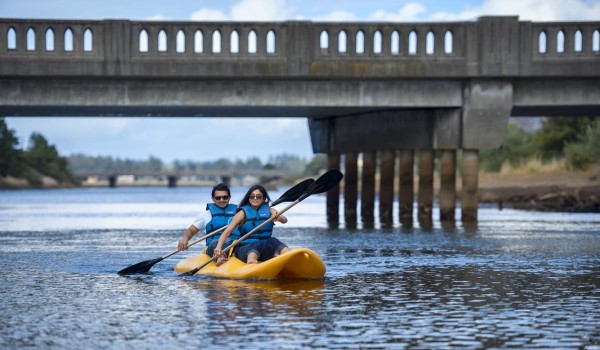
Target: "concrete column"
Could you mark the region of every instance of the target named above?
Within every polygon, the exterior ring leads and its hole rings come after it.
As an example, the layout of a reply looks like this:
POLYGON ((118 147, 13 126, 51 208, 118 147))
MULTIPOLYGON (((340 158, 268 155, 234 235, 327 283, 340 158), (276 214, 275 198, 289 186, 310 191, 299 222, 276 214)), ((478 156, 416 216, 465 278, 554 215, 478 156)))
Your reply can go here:
POLYGON ((434 153, 434 150, 421 150, 419 153, 419 181, 418 204, 418 216, 419 222, 422 227, 432 227, 433 188, 434 153))
POLYGON ((461 196, 462 212, 462 221, 468 223, 477 222, 478 193, 478 183, 479 161, 479 150, 463 150, 462 171, 462 192, 461 196))
POLYGON ((400 176, 399 183, 399 215, 402 226, 408 227, 412 227, 413 223, 413 213, 414 191, 414 150, 402 150, 400 153, 399 166, 400 176))
POLYGON ((379 190, 379 202, 380 222, 383 227, 389 228, 393 226, 393 210, 394 188, 395 152, 391 150, 381 151, 380 183, 379 190))
POLYGON ((357 191, 358 181, 357 160, 358 156, 357 153, 347 153, 345 157, 344 193, 345 217, 346 228, 353 229, 357 227, 357 197, 358 199, 357 191))
POLYGON ((372 152, 367 152, 363 153, 362 185, 361 192, 361 215, 363 226, 363 228, 374 228, 374 211, 375 189, 375 178, 376 156, 376 152, 372 152))
POLYGON ((177 176, 171 175, 169 176, 167 176, 168 182, 168 187, 173 188, 177 187, 177 180, 178 180, 177 176))
POLYGON ((439 196, 440 216, 440 220, 443 222, 455 222, 456 191, 455 184, 456 186, 456 151, 452 150, 445 150, 440 152, 440 177, 441 179, 439 196))
POLYGON ((110 188, 113 188, 117 186, 117 175, 111 175, 109 176, 108 177, 108 184, 110 188))
MULTIPOLYGON (((337 228, 339 224, 339 196, 340 194, 339 185, 337 185, 326 193, 326 205, 327 221, 330 228, 337 228)), ((339 154, 328 154, 328 169, 340 169, 340 158, 339 154)))

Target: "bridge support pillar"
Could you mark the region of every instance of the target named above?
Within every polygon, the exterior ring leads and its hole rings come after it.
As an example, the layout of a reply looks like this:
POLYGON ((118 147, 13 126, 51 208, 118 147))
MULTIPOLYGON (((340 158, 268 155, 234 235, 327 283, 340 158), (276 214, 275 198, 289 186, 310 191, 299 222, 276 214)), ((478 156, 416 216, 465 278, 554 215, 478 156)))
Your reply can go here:
MULTIPOLYGON (((339 184, 334 187, 326 193, 326 203, 327 221, 330 228, 337 228, 339 224, 339 201, 340 193, 339 184)), ((328 169, 340 169, 340 154, 328 154, 328 169)))
POLYGON ((368 152, 363 152, 362 184, 361 193, 361 215, 363 226, 363 228, 374 228, 374 211, 375 189, 376 158, 376 152, 372 151, 368 152))
POLYGON ((108 186, 111 188, 115 188, 117 185, 117 175, 111 175, 109 176, 108 177, 108 186))
POLYGON ((413 214, 414 192, 414 150, 400 150, 399 167, 399 216, 401 225, 408 228, 413 227, 413 214))
POLYGON ((393 210, 394 190, 395 156, 395 151, 390 150, 386 150, 381 152, 380 164, 381 163, 380 172, 379 203, 380 222, 384 228, 389 228, 393 227, 393 210))
POLYGON ((452 150, 444 150, 440 152, 440 189, 439 196, 440 220, 444 223, 452 223, 455 221, 456 193, 456 151, 452 150))
POLYGON ((418 204, 418 219, 421 226, 425 228, 432 228, 432 223, 433 192, 433 181, 434 159, 434 150, 421 150, 419 153, 419 181, 418 204))
POLYGON ((358 157, 357 153, 347 153, 345 157, 344 193, 345 226, 349 229, 355 229, 357 226, 357 194, 358 178, 357 161, 358 157))
POLYGON ((472 223, 477 221, 478 193, 478 183, 479 161, 479 150, 463 150, 462 171, 462 191, 461 195, 462 215, 462 219, 463 223, 472 223))
POLYGON ((178 180, 177 176, 172 175, 168 175, 170 176, 167 176, 168 183, 168 187, 170 188, 174 188, 177 187, 177 180, 178 180))
POLYGON ((231 176, 225 176, 225 175, 221 177, 221 182, 227 186, 231 186, 231 178, 232 180, 231 176))

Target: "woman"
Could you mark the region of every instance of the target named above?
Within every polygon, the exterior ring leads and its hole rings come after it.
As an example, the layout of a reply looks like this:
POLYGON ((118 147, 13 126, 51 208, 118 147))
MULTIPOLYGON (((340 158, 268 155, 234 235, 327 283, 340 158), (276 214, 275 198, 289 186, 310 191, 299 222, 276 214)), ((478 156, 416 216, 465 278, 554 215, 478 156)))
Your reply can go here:
MULTIPOLYGON (((264 187, 260 185, 254 185, 247 192, 240 203, 237 212, 225 230, 221 235, 214 251, 214 256, 218 258, 217 265, 221 264, 226 260, 222 255, 223 244, 236 227, 240 227, 240 236, 243 236, 257 227, 264 222, 278 214, 277 210, 269 207, 268 203, 270 199, 264 187)), ((237 258, 249 264, 255 264, 261 261, 266 261, 280 254, 287 253, 290 249, 276 238, 272 237, 273 222, 278 221, 282 223, 287 223, 287 218, 281 215, 258 230, 242 241, 235 252, 237 258)))

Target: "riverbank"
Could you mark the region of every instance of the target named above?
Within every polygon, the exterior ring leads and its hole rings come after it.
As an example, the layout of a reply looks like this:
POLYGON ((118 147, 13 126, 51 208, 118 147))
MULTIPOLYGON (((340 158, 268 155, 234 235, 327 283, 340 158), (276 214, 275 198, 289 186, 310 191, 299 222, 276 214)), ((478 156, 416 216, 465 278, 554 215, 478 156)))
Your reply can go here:
POLYGON ((567 212, 587 212, 600 213, 600 178, 597 172, 593 170, 582 172, 561 170, 549 172, 547 171, 531 172, 495 173, 481 173, 479 183, 479 203, 496 203, 501 208, 507 207, 524 210, 567 212))

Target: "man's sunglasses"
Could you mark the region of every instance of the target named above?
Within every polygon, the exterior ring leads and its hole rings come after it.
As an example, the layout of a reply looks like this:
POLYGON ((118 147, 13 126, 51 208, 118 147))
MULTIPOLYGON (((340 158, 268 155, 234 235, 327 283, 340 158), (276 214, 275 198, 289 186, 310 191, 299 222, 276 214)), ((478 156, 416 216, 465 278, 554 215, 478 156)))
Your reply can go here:
POLYGON ((229 198, 230 197, 226 195, 224 196, 214 196, 213 198, 218 201, 221 200, 228 200, 229 198))

